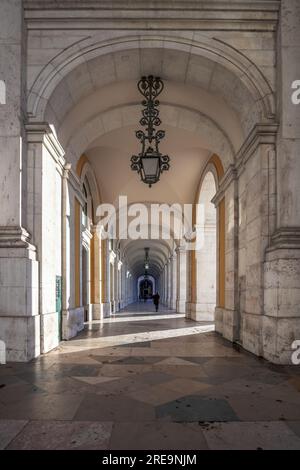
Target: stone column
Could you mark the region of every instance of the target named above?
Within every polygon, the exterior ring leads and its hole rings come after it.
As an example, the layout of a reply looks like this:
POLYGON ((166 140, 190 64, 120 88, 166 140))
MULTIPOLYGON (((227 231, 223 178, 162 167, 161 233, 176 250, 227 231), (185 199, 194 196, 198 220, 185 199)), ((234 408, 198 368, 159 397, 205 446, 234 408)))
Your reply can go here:
MULTIPOLYGON (((77 176, 72 170, 70 164, 66 164, 64 168, 62 187, 62 274, 62 339, 69 339, 75 336, 84 326, 84 310, 82 306, 81 295, 81 253, 82 245, 81 214, 81 207, 83 203, 80 187, 80 182, 77 176)), ((47 243, 47 237, 41 240, 42 245, 47 243)), ((53 224, 52 231, 56 231, 57 227, 53 224)), ((47 210, 44 210, 44 216, 47 217, 47 210)), ((47 273, 47 265, 44 260, 45 269, 47 273)), ((44 296, 43 291, 40 296, 44 296)))
POLYGON ((61 337, 62 312, 58 305, 57 300, 62 284, 62 179, 65 163, 63 150, 49 126, 42 124, 26 125, 28 148, 28 178, 30 182, 27 193, 28 203, 27 224, 37 247, 39 266, 39 309, 40 317, 41 353, 47 352, 57 346, 61 337))
POLYGON ((186 318, 191 318, 191 314, 192 296, 192 252, 191 250, 187 250, 186 257, 186 309, 185 314, 186 312, 186 318))
POLYGON ((168 302, 168 298, 169 286, 168 282, 169 268, 168 264, 167 262, 164 269, 165 271, 165 276, 164 278, 165 288, 164 303, 167 307, 168 302))
POLYGON ((118 312, 119 310, 119 266, 119 255, 117 254, 115 259, 114 266, 114 312, 118 312))
MULTIPOLYGON (((264 305, 264 261, 267 248, 274 230, 274 169, 272 161, 277 126, 271 125, 258 125, 249 135, 243 146, 243 150, 238 157, 236 170, 227 172, 221 185, 225 194, 225 286, 225 307, 217 310, 223 313, 222 324, 223 336, 232 341, 238 341, 246 349, 257 355, 264 355, 262 334, 265 310, 264 305)), ((218 313, 218 332, 220 322, 218 313)))
POLYGON ((118 309, 119 311, 122 307, 122 262, 119 257, 118 266, 118 309))
POLYGON ((102 269, 102 316, 104 318, 109 317, 111 313, 111 289, 110 262, 109 239, 101 239, 101 249, 102 257, 101 255, 102 269))
POLYGON ((115 252, 111 249, 110 248, 109 255, 109 262, 110 278, 109 276, 110 282, 110 295, 111 313, 115 313, 115 284, 116 280, 115 269, 115 260, 116 256, 115 252))
POLYGON ((23 17, 23 8, 21 0, 3 0, 0 4, 0 75, 2 94, 0 106, 0 193, 1 199, 0 222, 0 340, 4 342, 6 347, 6 360, 11 361, 27 361, 40 354, 40 324, 38 298, 38 264, 36 260, 36 250, 27 226, 27 200, 26 196, 27 186, 27 160, 26 137, 23 123, 26 112, 26 97, 25 84, 26 72, 25 53, 26 41, 23 17))
MULTIPOLYGON (((240 314, 238 302, 239 297, 238 282, 238 208, 237 191, 238 189, 236 177, 236 171, 229 171, 228 180, 228 184, 225 190, 225 276, 225 307, 223 310, 223 336, 231 341, 239 340, 241 335, 240 326, 240 314)), ((249 244, 249 251, 252 251, 249 244)))
POLYGON ((91 272, 90 274, 91 268, 91 253, 92 251, 91 246, 93 242, 92 238, 93 236, 91 232, 85 227, 82 227, 82 258, 85 254, 85 258, 82 259, 82 279, 81 283, 82 291, 82 304, 83 308, 87 311, 87 321, 91 321, 92 319, 91 292, 91 272))
POLYGON ((176 249, 177 259, 177 297, 176 308, 177 312, 182 313, 186 313, 187 288, 187 252, 184 247, 179 247, 176 249))
POLYGON ((171 303, 170 307, 175 310, 176 310, 177 292, 177 257, 176 253, 174 253, 171 258, 172 268, 172 290, 171 303))
POLYGON ((204 226, 197 227, 197 231, 201 231, 201 235, 202 244, 201 248, 195 251, 195 302, 191 302, 191 319, 198 321, 213 321, 214 317, 216 302, 216 225, 215 221, 211 221, 211 223, 206 222, 204 226))
POLYGON ((170 309, 171 308, 172 298, 172 269, 173 265, 172 261, 172 257, 171 257, 168 262, 168 292, 167 305, 170 309))
POLYGON ((300 103, 293 102, 292 95, 296 90, 292 88, 293 82, 300 79, 300 5, 298 0, 282 0, 278 33, 278 44, 277 57, 278 71, 277 75, 278 97, 278 119, 280 124, 277 136, 277 146, 276 153, 269 155, 269 164, 277 173, 277 199, 275 190, 270 203, 271 207, 275 205, 277 200, 277 216, 275 229, 271 235, 265 258, 264 273, 264 311, 262 340, 264 357, 276 363, 291 363, 291 357, 293 352, 292 344, 295 339, 300 339, 300 187, 299 183, 300 167, 300 103))
POLYGON ((93 267, 92 278, 92 291, 93 297, 91 298, 92 306, 92 320, 100 320, 102 317, 101 305, 102 303, 102 280, 103 282, 102 273, 102 256, 101 237, 99 238, 96 228, 98 228, 95 226, 92 227, 93 237, 91 241, 92 250, 91 255, 93 258, 92 263, 93 267))
POLYGON ((160 302, 163 303, 164 295, 164 268, 161 272, 160 277, 160 302))
POLYGON ((120 297, 121 309, 125 307, 125 299, 125 268, 124 261, 123 259, 120 273, 120 279, 121 291, 120 297))
POLYGON ((129 275, 129 303, 132 303, 134 301, 133 288, 133 278, 131 272, 129 275))

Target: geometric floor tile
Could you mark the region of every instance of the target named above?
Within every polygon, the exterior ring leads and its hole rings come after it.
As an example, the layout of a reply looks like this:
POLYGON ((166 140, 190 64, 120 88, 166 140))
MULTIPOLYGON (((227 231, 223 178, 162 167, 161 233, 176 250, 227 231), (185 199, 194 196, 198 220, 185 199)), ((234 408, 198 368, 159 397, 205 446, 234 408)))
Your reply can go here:
POLYGON ((158 314, 153 313, 153 304, 133 306, 102 322, 92 323, 75 338, 61 343, 57 349, 26 364, 14 363, 0 366, 0 448, 21 449, 177 449, 299 449, 300 433, 300 367, 273 365, 250 354, 232 347, 230 343, 212 331, 203 331, 203 324, 192 321, 162 307, 158 314))
POLYGON ((1 450, 5 449, 10 442, 17 436, 27 423, 29 421, 21 420, 0 420, 0 450, 1 450))
POLYGON ((129 393, 128 396, 136 400, 156 406, 169 402, 184 395, 184 393, 180 391, 168 388, 164 386, 165 384, 160 385, 150 386, 146 388, 142 388, 138 390, 129 393))
POLYGON ((80 421, 118 421, 150 421, 154 419, 154 410, 152 406, 133 399, 124 395, 120 397, 120 395, 110 396, 105 396, 93 394, 87 394, 79 407, 74 419, 80 421))
POLYGON ((177 365, 192 366, 196 366, 196 364, 187 360, 176 357, 171 357, 164 359, 156 363, 156 365, 177 365))
POLYGON ((198 425, 198 429, 190 429, 182 423, 162 422, 155 422, 135 423, 129 422, 115 423, 113 428, 110 445, 110 449, 115 450, 139 449, 146 450, 178 449, 185 450, 202 450, 209 449, 201 429, 198 425))
POLYGON ((191 379, 181 378, 176 378, 176 379, 165 382, 161 385, 161 387, 173 390, 180 392, 184 395, 190 395, 196 392, 198 392, 206 390, 212 386, 209 384, 191 379))
POLYGON ((32 450, 58 449, 62 450, 81 449, 87 449, 92 450, 108 448, 112 427, 112 423, 79 422, 49 421, 31 421, 18 436, 9 444, 8 449, 21 450, 34 449, 32 450))
POLYGON ((190 395, 162 405, 156 408, 156 414, 157 418, 168 417, 173 421, 182 422, 192 422, 199 421, 203 422, 216 421, 238 421, 238 418, 226 400, 222 399, 211 399, 202 397, 195 395, 190 395))
POLYGON ((99 385, 97 384, 108 382, 119 379, 119 377, 72 377, 73 379, 81 381, 91 385, 99 385))
POLYGON ((284 450, 295 449, 300 450, 300 439, 283 421, 277 421, 273 422, 241 422, 219 423, 213 423, 208 426, 203 427, 203 432, 208 444, 209 448, 215 450, 254 450, 258 449, 271 450, 284 450))

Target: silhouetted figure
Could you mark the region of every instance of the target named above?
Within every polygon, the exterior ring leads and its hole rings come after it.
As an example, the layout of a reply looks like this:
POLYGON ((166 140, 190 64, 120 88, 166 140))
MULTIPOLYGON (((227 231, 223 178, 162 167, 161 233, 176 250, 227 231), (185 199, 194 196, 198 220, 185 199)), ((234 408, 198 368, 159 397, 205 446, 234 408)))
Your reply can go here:
POLYGON ((153 295, 153 302, 155 306, 156 310, 157 313, 158 310, 160 297, 158 293, 157 291, 157 293, 153 295))

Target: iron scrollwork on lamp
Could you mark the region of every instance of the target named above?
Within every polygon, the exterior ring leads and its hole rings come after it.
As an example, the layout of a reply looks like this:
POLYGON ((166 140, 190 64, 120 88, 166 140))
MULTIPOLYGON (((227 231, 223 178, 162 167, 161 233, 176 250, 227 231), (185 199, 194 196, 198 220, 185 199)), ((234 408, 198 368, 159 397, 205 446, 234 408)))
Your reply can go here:
POLYGON ((158 77, 154 77, 151 75, 147 77, 143 76, 138 83, 138 89, 144 98, 141 105, 145 108, 142 111, 142 117, 140 121, 141 126, 145 127, 145 131, 141 130, 136 131, 136 137, 141 142, 142 148, 140 154, 131 156, 131 169, 138 172, 142 181, 150 187, 155 183, 159 181, 161 173, 170 169, 169 163, 170 159, 168 155, 161 154, 159 150, 159 144, 165 136, 165 131, 156 129, 161 123, 158 106, 159 104, 158 96, 162 91, 164 87, 163 81, 158 77))

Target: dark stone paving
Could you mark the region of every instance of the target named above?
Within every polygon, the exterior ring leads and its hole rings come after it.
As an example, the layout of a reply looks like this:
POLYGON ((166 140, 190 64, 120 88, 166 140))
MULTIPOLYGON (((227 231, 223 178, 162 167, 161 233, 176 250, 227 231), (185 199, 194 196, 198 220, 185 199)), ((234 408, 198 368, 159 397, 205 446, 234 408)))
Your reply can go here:
POLYGON ((258 449, 300 449, 300 368, 272 365, 245 352, 234 349, 231 344, 207 329, 212 325, 193 322, 164 309, 157 314, 151 311, 152 305, 135 305, 133 309, 119 314, 101 324, 95 323, 73 340, 62 343, 58 349, 27 364, 9 364, 0 366, 0 449, 258 449))

